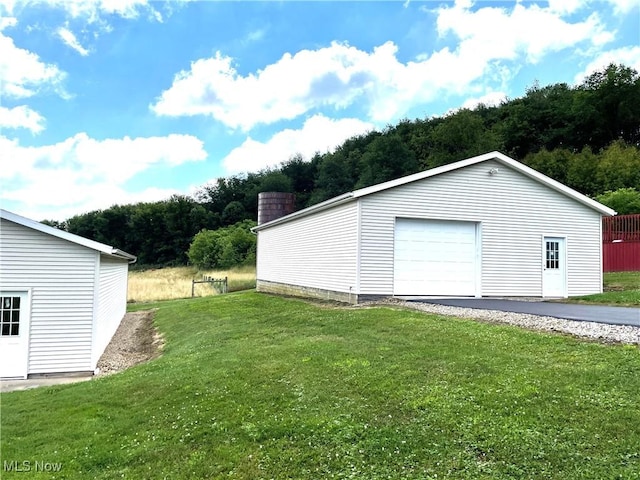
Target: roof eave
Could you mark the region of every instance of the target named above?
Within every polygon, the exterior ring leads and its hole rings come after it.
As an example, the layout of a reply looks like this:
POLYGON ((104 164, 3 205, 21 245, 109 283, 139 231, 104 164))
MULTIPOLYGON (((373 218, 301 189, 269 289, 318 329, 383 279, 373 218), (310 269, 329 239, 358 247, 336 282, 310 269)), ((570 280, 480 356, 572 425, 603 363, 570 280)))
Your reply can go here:
POLYGON ((132 264, 138 258, 133 255, 105 244, 58 229, 16 214, 0 208, 0 218, 7 220, 20 225, 79 245, 111 256, 128 259, 132 264))
POLYGON ((137 257, 124 251, 117 249, 114 248, 111 254, 110 253, 111 256, 127 260, 129 264, 133 264, 137 261, 137 257))
POLYGON ((500 157, 495 159, 502 163, 506 164, 516 169, 525 175, 536 180, 594 210, 606 216, 613 216, 617 214, 616 211, 557 181, 523 164, 501 154, 500 157))
POLYGON ((617 215, 614 210, 539 172, 497 151, 493 151, 485 154, 438 167, 411 175, 361 189, 353 192, 355 198, 364 196, 384 190, 416 181, 435 176, 472 165, 490 160, 495 160, 506 165, 543 184, 583 204, 588 207, 597 211, 603 215, 610 216, 617 215))
POLYGON ((364 196, 424 179, 442 174, 450 171, 459 169, 477 163, 493 159, 509 158, 499 152, 495 151, 449 164, 433 168, 410 175, 360 189, 353 192, 354 197, 358 198, 364 196))
POLYGON ((349 192, 325 201, 290 214, 271 221, 251 228, 251 231, 255 233, 261 230, 283 223, 285 223, 291 220, 300 218, 346 203, 353 200, 353 192, 349 192))
POLYGON ((490 160, 495 160, 516 170, 545 185, 606 216, 613 216, 617 214, 614 210, 539 172, 497 151, 491 152, 403 177, 364 188, 335 197, 326 201, 253 228, 253 232, 321 211, 352 200, 385 190, 435 176, 472 165, 490 160))

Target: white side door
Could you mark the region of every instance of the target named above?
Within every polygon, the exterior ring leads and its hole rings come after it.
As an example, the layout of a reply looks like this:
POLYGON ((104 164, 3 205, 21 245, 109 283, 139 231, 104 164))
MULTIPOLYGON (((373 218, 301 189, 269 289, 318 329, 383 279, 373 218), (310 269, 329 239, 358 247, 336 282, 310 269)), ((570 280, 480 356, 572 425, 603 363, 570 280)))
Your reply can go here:
POLYGON ((29 338, 29 327, 30 319, 29 296, 27 292, 0 292, 0 378, 27 378, 28 368, 29 338))
POLYGON ((566 272, 566 239, 562 237, 544 237, 543 242, 543 282, 542 289, 543 297, 567 297, 566 272))

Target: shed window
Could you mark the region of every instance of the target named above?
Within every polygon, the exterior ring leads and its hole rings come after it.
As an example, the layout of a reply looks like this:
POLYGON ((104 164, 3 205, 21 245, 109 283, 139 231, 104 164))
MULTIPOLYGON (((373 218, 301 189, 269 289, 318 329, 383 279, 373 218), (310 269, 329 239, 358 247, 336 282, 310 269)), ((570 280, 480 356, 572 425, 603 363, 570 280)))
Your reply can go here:
POLYGON ((0 297, 0 336, 19 336, 20 311, 20 297, 2 296, 4 297, 0 297))
POLYGON ((560 269, 559 261, 560 263, 559 248, 559 241, 546 241, 546 269, 560 269))

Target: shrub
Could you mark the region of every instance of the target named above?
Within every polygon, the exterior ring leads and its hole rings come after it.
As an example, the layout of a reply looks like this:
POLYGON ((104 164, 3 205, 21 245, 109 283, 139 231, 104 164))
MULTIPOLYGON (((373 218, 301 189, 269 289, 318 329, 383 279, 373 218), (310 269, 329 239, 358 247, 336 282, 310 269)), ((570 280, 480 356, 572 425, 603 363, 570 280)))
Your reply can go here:
POLYGON ((255 221, 245 220, 234 225, 216 230, 203 230, 196 234, 187 253, 190 263, 200 269, 223 268, 229 268, 241 265, 247 265, 255 263, 256 253, 256 237, 249 229, 255 225, 255 221))

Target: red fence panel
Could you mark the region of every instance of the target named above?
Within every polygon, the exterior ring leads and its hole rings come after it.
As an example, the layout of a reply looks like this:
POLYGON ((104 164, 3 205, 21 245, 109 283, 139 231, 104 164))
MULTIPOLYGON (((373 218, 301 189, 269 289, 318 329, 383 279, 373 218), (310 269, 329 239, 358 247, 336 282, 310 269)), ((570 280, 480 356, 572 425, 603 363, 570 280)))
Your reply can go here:
POLYGON ((603 272, 632 271, 640 271, 640 242, 618 242, 614 243, 603 243, 603 272))
POLYGON ((619 215, 611 217, 603 217, 602 221, 603 221, 602 237, 603 243, 607 243, 615 241, 621 241, 626 242, 631 241, 636 242, 640 242, 640 214, 633 214, 629 215, 619 215))
POLYGON ((610 217, 603 217, 602 239, 603 243, 603 272, 631 271, 640 271, 640 214, 634 214, 632 215, 621 215, 610 217))

